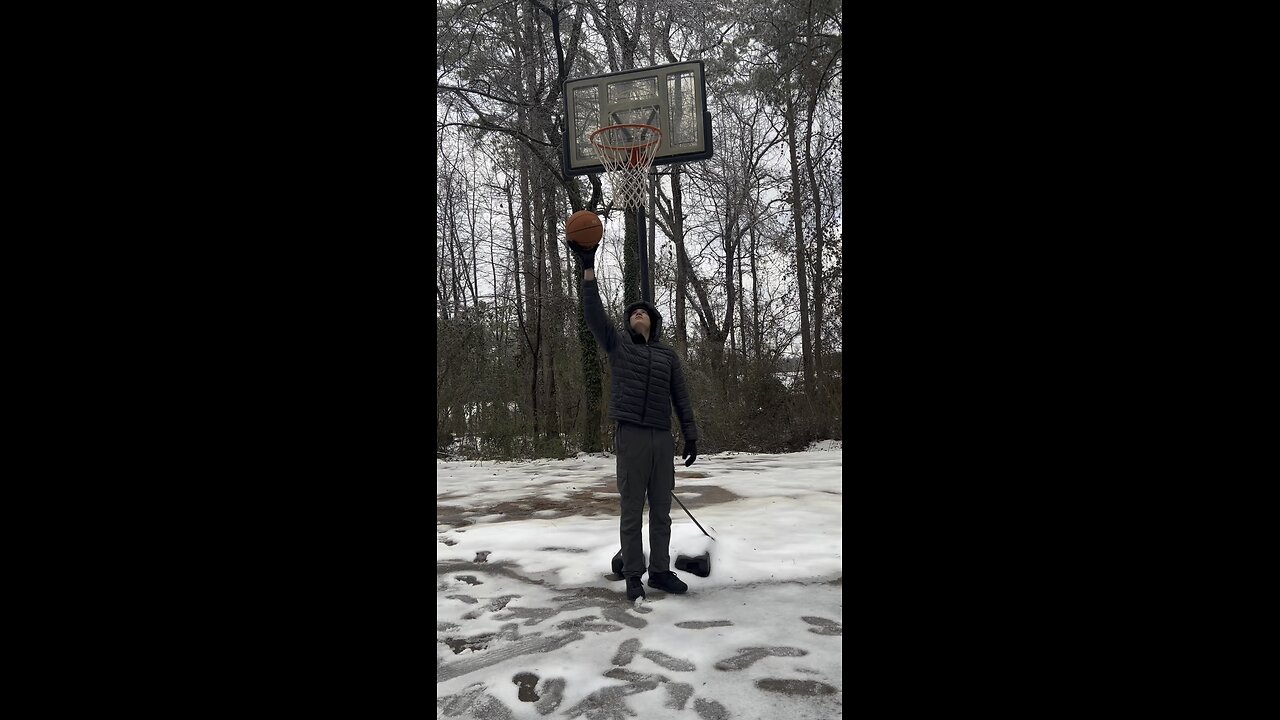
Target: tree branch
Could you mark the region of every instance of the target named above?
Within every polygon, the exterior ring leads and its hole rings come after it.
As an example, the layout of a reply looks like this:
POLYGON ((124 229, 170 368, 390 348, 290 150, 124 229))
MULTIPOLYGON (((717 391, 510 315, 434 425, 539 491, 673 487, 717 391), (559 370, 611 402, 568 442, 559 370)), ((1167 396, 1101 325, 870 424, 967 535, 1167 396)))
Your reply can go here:
POLYGON ((437 83, 437 89, 451 90, 462 93, 472 93, 484 96, 511 105, 530 107, 538 107, 537 103, 527 103, 512 99, 489 94, 482 91, 455 86, 437 83))

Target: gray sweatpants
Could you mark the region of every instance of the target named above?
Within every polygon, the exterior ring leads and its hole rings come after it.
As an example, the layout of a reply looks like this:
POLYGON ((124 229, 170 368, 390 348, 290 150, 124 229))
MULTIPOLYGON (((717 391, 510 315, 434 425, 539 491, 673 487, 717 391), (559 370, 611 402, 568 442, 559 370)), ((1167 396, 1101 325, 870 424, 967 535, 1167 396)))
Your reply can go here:
POLYGON ((650 574, 670 571, 669 547, 671 531, 671 508, 674 483, 674 441, 669 430, 645 427, 618 422, 615 438, 618 488, 621 500, 620 536, 623 561, 623 576, 638 577, 645 573, 642 537, 642 522, 646 495, 649 503, 650 556, 648 570, 650 574))

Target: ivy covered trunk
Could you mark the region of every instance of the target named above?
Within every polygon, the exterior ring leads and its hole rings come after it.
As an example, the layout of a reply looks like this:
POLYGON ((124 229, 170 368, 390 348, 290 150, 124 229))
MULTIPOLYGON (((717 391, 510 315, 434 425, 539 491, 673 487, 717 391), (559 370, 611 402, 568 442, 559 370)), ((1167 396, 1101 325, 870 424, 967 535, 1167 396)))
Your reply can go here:
POLYGON ((622 297, 623 307, 642 299, 640 292, 640 280, 639 257, 637 246, 636 211, 628 208, 622 215, 625 227, 623 252, 624 262, 624 283, 622 291, 622 297))
MULTIPOLYGON (((586 323, 583 307, 583 297, 580 291, 577 295, 576 309, 578 334, 581 351, 584 385, 583 391, 584 405, 579 443, 581 452, 603 452, 601 436, 601 414, 602 380, 599 356, 599 348, 586 323)), ((575 260, 577 271, 577 281, 581 282, 583 271, 580 263, 575 260)))

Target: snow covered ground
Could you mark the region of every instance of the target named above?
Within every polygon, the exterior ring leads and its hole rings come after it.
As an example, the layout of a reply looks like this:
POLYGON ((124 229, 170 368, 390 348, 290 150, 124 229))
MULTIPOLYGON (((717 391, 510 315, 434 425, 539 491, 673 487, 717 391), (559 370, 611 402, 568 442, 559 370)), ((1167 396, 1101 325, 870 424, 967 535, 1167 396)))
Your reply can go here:
POLYGON ((609 562, 619 547, 615 467, 613 455, 585 455, 563 461, 493 462, 437 461, 437 717, 500 720, 546 718, 699 718, 703 720, 821 719, 842 717, 841 443, 824 440, 806 452, 777 455, 726 453, 702 457, 688 469, 677 459, 676 494, 716 540, 705 538, 681 507, 673 502, 671 556, 711 553, 710 577, 676 571, 690 587, 685 595, 671 595, 646 587, 648 597, 634 606, 625 599, 624 583, 612 575, 609 562))

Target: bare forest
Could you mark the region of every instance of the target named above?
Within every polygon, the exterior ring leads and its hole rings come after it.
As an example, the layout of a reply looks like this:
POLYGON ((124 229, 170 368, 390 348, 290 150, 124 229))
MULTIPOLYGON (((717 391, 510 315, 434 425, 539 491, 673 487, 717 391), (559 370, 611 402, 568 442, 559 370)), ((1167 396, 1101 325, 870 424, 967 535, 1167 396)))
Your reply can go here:
POLYGON ((564 245, 564 222, 573 211, 592 209, 606 222, 595 265, 606 312, 619 323, 625 304, 642 298, 634 211, 614 206, 607 174, 567 177, 562 173, 563 82, 574 78, 699 59, 705 64, 706 96, 716 151, 710 160, 659 166, 653 210, 646 210, 649 298, 663 315, 662 339, 681 356, 701 436, 700 451, 786 452, 820 439, 842 439, 842 10, 835 0, 622 0, 437 0, 436 240, 437 452, 484 458, 556 457, 612 449, 612 424, 608 421, 609 365, 583 321, 580 294, 582 271, 564 245))

